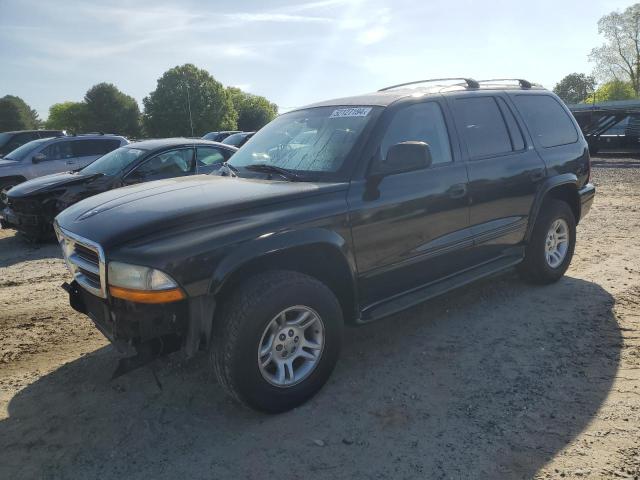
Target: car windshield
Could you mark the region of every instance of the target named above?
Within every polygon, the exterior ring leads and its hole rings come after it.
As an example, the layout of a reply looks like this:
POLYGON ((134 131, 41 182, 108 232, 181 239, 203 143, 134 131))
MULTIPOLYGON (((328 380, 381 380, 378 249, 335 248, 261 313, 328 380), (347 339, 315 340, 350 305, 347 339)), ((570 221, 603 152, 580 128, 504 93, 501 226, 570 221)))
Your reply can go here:
POLYGON ((147 152, 144 150, 127 147, 121 147, 106 154, 95 161, 83 169, 82 170, 82 174, 103 174, 109 176, 113 176, 119 173, 129 165, 147 152))
POLYGON ((230 145, 234 146, 238 146, 240 144, 247 134, 241 133, 237 133, 229 136, 224 139, 223 139, 221 143, 230 145))
POLYGON ((239 168, 258 164, 288 169, 304 176, 305 172, 326 173, 337 173, 344 164, 346 158, 372 117, 374 108, 365 106, 359 107, 335 107, 331 106, 305 109, 281 115, 257 132, 228 162, 231 166, 239 168))
POLYGON ((34 140, 23 145, 8 153, 3 159, 6 160, 22 161, 26 157, 34 150, 49 140, 48 138, 46 139, 42 139, 34 140))

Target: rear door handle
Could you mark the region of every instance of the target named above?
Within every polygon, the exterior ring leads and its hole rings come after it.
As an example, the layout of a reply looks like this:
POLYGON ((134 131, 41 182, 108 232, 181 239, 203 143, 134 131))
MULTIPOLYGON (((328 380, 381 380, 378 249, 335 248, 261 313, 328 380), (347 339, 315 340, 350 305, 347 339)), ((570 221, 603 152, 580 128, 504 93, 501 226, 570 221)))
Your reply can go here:
POLYGON ((467 192, 467 188, 466 184, 462 183, 460 184, 456 184, 450 187, 448 191, 448 194, 450 198, 456 199, 461 198, 465 196, 467 192))

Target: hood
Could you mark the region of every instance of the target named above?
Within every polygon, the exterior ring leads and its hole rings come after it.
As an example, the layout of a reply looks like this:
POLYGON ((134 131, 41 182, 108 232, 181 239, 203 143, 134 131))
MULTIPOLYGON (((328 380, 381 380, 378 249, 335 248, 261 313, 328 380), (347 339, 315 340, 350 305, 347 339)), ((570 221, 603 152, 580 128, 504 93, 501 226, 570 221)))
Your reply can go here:
POLYGON ((303 196, 315 195, 345 188, 347 184, 274 181, 234 177, 200 175, 156 181, 109 191, 86 199, 64 210, 56 219, 62 228, 107 247, 158 232, 185 227, 194 223, 203 224, 218 221, 221 215, 228 215, 240 210, 285 201, 290 201, 303 196))
POLYGON ((22 183, 12 189, 11 194, 11 198, 21 198, 36 193, 42 193, 60 188, 83 183, 97 176, 96 174, 89 175, 85 175, 78 173, 65 172, 39 177, 22 183))
POLYGON ((11 166, 15 166, 19 164, 19 162, 18 161, 10 160, 4 160, 0 155, 0 168, 5 167, 11 166))

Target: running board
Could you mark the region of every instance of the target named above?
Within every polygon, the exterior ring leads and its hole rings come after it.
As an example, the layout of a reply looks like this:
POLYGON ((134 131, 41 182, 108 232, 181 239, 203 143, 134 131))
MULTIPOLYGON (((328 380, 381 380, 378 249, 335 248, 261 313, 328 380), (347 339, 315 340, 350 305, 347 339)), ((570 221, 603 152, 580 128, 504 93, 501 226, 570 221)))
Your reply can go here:
POLYGON ((514 266, 522 261, 522 256, 507 256, 485 263, 438 281, 395 296, 372 305, 364 309, 360 318, 357 323, 364 324, 395 314, 420 304, 428 300, 452 290, 473 282, 481 278, 489 276, 514 266))

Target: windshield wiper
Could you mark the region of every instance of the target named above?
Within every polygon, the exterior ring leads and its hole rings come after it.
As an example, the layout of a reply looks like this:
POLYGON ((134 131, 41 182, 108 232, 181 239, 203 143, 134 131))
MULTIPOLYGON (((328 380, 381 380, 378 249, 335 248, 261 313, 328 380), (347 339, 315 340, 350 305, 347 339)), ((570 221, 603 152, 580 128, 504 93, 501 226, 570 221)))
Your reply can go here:
POLYGON ((270 173, 274 173, 278 174, 291 181, 299 181, 303 179, 298 175, 289 170, 269 164, 251 164, 243 167, 247 169, 259 172, 270 173))
POLYGON ((234 166, 228 163, 228 161, 226 161, 222 163, 222 166, 226 168, 228 170, 231 177, 237 177, 238 169, 234 166))

